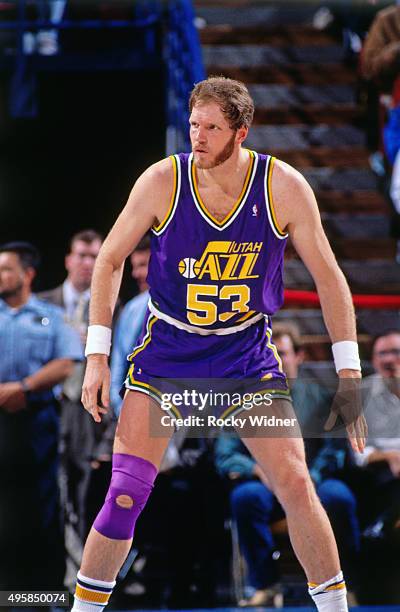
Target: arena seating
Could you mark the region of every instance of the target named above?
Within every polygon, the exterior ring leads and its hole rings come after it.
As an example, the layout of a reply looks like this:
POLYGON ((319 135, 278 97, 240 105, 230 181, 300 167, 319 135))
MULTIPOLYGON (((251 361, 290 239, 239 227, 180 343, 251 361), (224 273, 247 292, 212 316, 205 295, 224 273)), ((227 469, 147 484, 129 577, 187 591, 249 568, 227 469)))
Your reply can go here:
MULTIPOLYGON (((355 62, 348 62, 340 39, 327 32, 315 30, 311 25, 314 9, 311 3, 300 7, 294 3, 257 3, 244 0, 196 0, 204 60, 208 74, 221 74, 247 82, 256 103, 255 123, 247 141, 249 148, 272 154, 298 168, 310 182, 316 194, 324 226, 336 255, 354 293, 399 295, 400 291, 400 266, 395 263, 395 243, 389 236, 389 209, 374 174, 369 167, 363 114, 356 100, 357 71, 355 62)), ((303 375, 326 381, 335 376, 330 360, 330 342, 318 305, 303 305, 297 300, 290 300, 289 305, 276 316, 275 321, 295 321, 301 329, 308 359, 303 366, 303 375)), ((359 340, 365 373, 371 372, 368 362, 371 333, 400 325, 399 307, 378 310, 374 307, 357 309, 359 340)), ((284 286, 289 289, 315 290, 312 279, 292 247, 288 245, 284 286)), ((285 530, 278 529, 277 542, 282 551, 281 564, 286 583, 292 591, 290 603, 297 603, 296 594, 300 595, 299 567, 288 551, 285 530)))
MULTIPOLYGON (((331 33, 314 29, 311 24, 314 9, 312 5, 297 7, 292 3, 252 3, 245 0, 239 3, 227 0, 196 0, 197 15, 202 19, 200 32, 205 64, 209 74, 222 74, 243 80, 247 83, 256 103, 255 124, 246 144, 262 153, 266 151, 295 166, 305 175, 315 190, 326 232, 354 293, 395 294, 400 293, 400 266, 394 262, 395 242, 389 236, 388 206, 379 189, 376 177, 369 167, 362 112, 356 101, 357 70, 354 62, 347 62, 341 41, 331 33)), ((318 308, 305 310, 293 305, 277 315, 276 320, 289 319, 296 320, 302 329, 309 358, 313 363, 329 359, 328 337, 318 308)), ((398 309, 382 312, 358 310, 358 328, 363 359, 367 358, 370 332, 400 324, 398 309)), ((288 244, 285 278, 286 287, 290 289, 314 289, 313 281, 292 247, 288 244)), ((315 368, 315 374, 328 369, 326 364, 318 363, 315 368)), ((313 371, 312 362, 306 366, 313 371)))

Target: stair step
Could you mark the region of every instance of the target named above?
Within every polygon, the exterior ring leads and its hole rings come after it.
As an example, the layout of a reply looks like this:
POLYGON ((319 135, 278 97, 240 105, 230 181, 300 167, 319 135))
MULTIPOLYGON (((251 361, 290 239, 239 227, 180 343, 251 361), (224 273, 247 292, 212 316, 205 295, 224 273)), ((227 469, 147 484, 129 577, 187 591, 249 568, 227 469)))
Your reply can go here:
POLYGON ((255 124, 305 124, 314 125, 318 123, 330 124, 351 123, 361 119, 362 115, 361 109, 355 103, 354 87, 347 85, 324 85, 320 86, 306 85, 289 86, 285 85, 267 85, 256 84, 248 86, 250 93, 254 100, 256 109, 255 114, 255 124))
POLYGON ((322 146, 326 147, 365 146, 365 134, 363 130, 351 125, 344 125, 332 126, 322 124, 314 126, 300 125, 281 126, 279 125, 256 125, 252 127, 246 140, 246 145, 250 148, 261 152, 273 150, 275 151, 291 149, 292 150, 305 150, 311 147, 322 146))
POLYGON ((256 83, 265 82, 271 84, 275 83, 280 84, 291 84, 328 85, 334 83, 339 84, 355 84, 355 76, 354 71, 340 63, 333 63, 329 64, 329 71, 325 64, 316 63, 312 64, 294 64, 290 62, 285 65, 276 66, 267 64, 263 66, 247 66, 245 67, 219 64, 214 61, 207 66, 208 74, 222 74, 227 77, 239 80, 245 83, 256 83))
POLYGON ((290 164, 297 168, 318 167, 323 167, 327 166, 334 167, 369 167, 369 152, 363 147, 358 147, 337 147, 333 148, 327 147, 311 147, 306 150, 283 150, 281 151, 269 150, 269 153, 290 164))
POLYGON ((260 6, 260 3, 244 3, 230 2, 225 6, 203 6, 202 3, 196 2, 196 15, 204 19, 207 25, 218 25, 229 24, 233 26, 241 26, 245 23, 248 26, 260 26, 286 25, 311 24, 313 16, 316 12, 316 8, 311 6, 306 7, 280 6, 260 6))
MULTIPOLYGON (((338 259, 357 260, 385 260, 394 261, 396 250, 396 240, 388 238, 378 238, 374 239, 368 238, 340 238, 329 236, 332 249, 338 259)), ((298 258, 297 254, 291 243, 288 243, 285 253, 287 261, 298 258)), ((399 285, 400 283, 400 269, 399 271, 399 285)))
MULTIPOLYGON (((299 327, 301 334, 312 335, 322 335, 327 333, 321 309, 298 309, 286 308, 279 311, 273 318, 273 323, 294 323, 299 327)), ((376 309, 357 309, 357 329, 360 334, 374 334, 379 333, 387 329, 395 328, 400 326, 400 312, 393 310, 379 310, 379 317, 376 309)))
POLYGON ((302 173, 311 185, 314 190, 329 189, 337 189, 350 190, 355 189, 364 190, 369 190, 378 189, 378 183, 376 175, 370 169, 358 168, 352 168, 334 169, 326 167, 324 168, 305 168, 302 173))
POLYGON ((306 106, 295 106, 275 108, 256 108, 254 118, 254 124, 268 124, 268 123, 285 125, 296 124, 306 124, 313 125, 317 123, 322 123, 328 125, 338 125, 351 122, 359 122, 362 117, 362 110, 353 104, 345 105, 329 105, 309 104, 306 106))
POLYGON ((275 64, 281 65, 301 63, 323 63, 325 66, 325 70, 329 70, 329 64, 339 62, 344 59, 344 50, 342 45, 334 45, 323 47, 316 46, 298 47, 289 47, 280 48, 268 45, 253 46, 249 45, 243 45, 239 46, 231 45, 203 45, 202 49, 204 62, 207 67, 211 65, 250 67, 261 66, 275 64))
MULTIPOLYGON (((354 293, 396 294, 400 293, 400 265, 394 262, 382 261, 369 261, 366 267, 364 261, 355 261, 341 260, 340 265, 354 293)), ((315 286, 313 280, 304 265, 300 260, 288 260, 285 265, 285 286, 288 288, 310 290, 315 290, 315 286)))
POLYGON ((331 212, 350 212, 354 213, 369 212, 382 212, 387 214, 388 210, 388 205, 382 194, 374 190, 328 190, 325 189, 316 191, 316 196, 320 211, 331 212))
POLYGON ((355 214, 353 212, 346 214, 337 214, 323 213, 322 216, 323 225, 328 237, 334 237, 350 239, 368 239, 372 240, 381 239, 387 239, 390 232, 390 222, 388 216, 383 214, 355 214))
POLYGON ((329 46, 336 42, 331 35, 325 32, 317 30, 310 25, 286 25, 288 26, 277 25, 268 27, 268 25, 247 26, 233 26, 230 24, 219 24, 217 25, 209 25, 200 30, 200 35, 201 43, 211 45, 227 45, 231 44, 240 45, 246 44, 253 45, 268 44, 276 46, 305 46, 310 45, 329 46))
POLYGON ((272 107, 291 106, 315 105, 344 106, 355 104, 355 94, 353 85, 340 85, 332 83, 318 86, 301 84, 295 85, 267 84, 250 84, 248 88, 250 93, 254 100, 256 107, 271 109, 272 107))

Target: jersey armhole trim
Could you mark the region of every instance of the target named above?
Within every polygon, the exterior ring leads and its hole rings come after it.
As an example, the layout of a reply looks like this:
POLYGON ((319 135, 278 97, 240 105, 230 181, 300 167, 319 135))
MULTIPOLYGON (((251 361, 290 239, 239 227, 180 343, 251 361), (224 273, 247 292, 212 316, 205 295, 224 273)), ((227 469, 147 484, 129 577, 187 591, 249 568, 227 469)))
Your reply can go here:
POLYGON ((280 239, 285 239, 288 237, 288 233, 283 231, 280 227, 277 220, 273 202, 272 189, 272 175, 276 157, 270 157, 267 163, 267 166, 265 180, 265 197, 267 209, 268 217, 271 226, 273 230, 275 235, 280 239))
POLYGON ((181 178, 180 160, 178 155, 171 155, 170 158, 172 163, 173 169, 173 188, 170 202, 168 210, 163 220, 157 226, 153 225, 151 229, 154 234, 159 235, 164 231, 172 219, 174 215, 179 197, 180 192, 181 178))

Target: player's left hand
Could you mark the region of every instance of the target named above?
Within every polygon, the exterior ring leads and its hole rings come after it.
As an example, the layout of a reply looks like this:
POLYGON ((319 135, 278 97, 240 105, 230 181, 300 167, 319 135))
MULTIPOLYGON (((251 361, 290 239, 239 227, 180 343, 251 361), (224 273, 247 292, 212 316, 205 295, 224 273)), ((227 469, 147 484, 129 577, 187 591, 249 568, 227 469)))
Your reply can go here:
POLYGON ((356 452, 362 453, 365 447, 368 430, 367 423, 363 414, 361 391, 361 373, 353 370, 341 370, 339 373, 339 386, 333 401, 330 414, 324 426, 325 431, 331 431, 335 425, 338 417, 341 417, 346 429, 352 449, 356 452))

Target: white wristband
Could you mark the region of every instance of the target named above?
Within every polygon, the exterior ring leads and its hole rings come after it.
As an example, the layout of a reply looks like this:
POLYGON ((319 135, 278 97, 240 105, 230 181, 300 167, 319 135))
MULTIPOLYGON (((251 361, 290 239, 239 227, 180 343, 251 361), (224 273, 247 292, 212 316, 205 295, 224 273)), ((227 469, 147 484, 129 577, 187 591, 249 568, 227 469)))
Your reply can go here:
POLYGON ((85 352, 85 356, 93 354, 104 354, 108 356, 110 354, 111 340, 111 329, 105 326, 99 325, 90 325, 88 328, 87 338, 85 352))
POLYGON ((361 370, 361 365, 359 355, 357 342, 351 341, 341 341, 333 344, 332 349, 335 366, 337 373, 343 369, 361 370))

